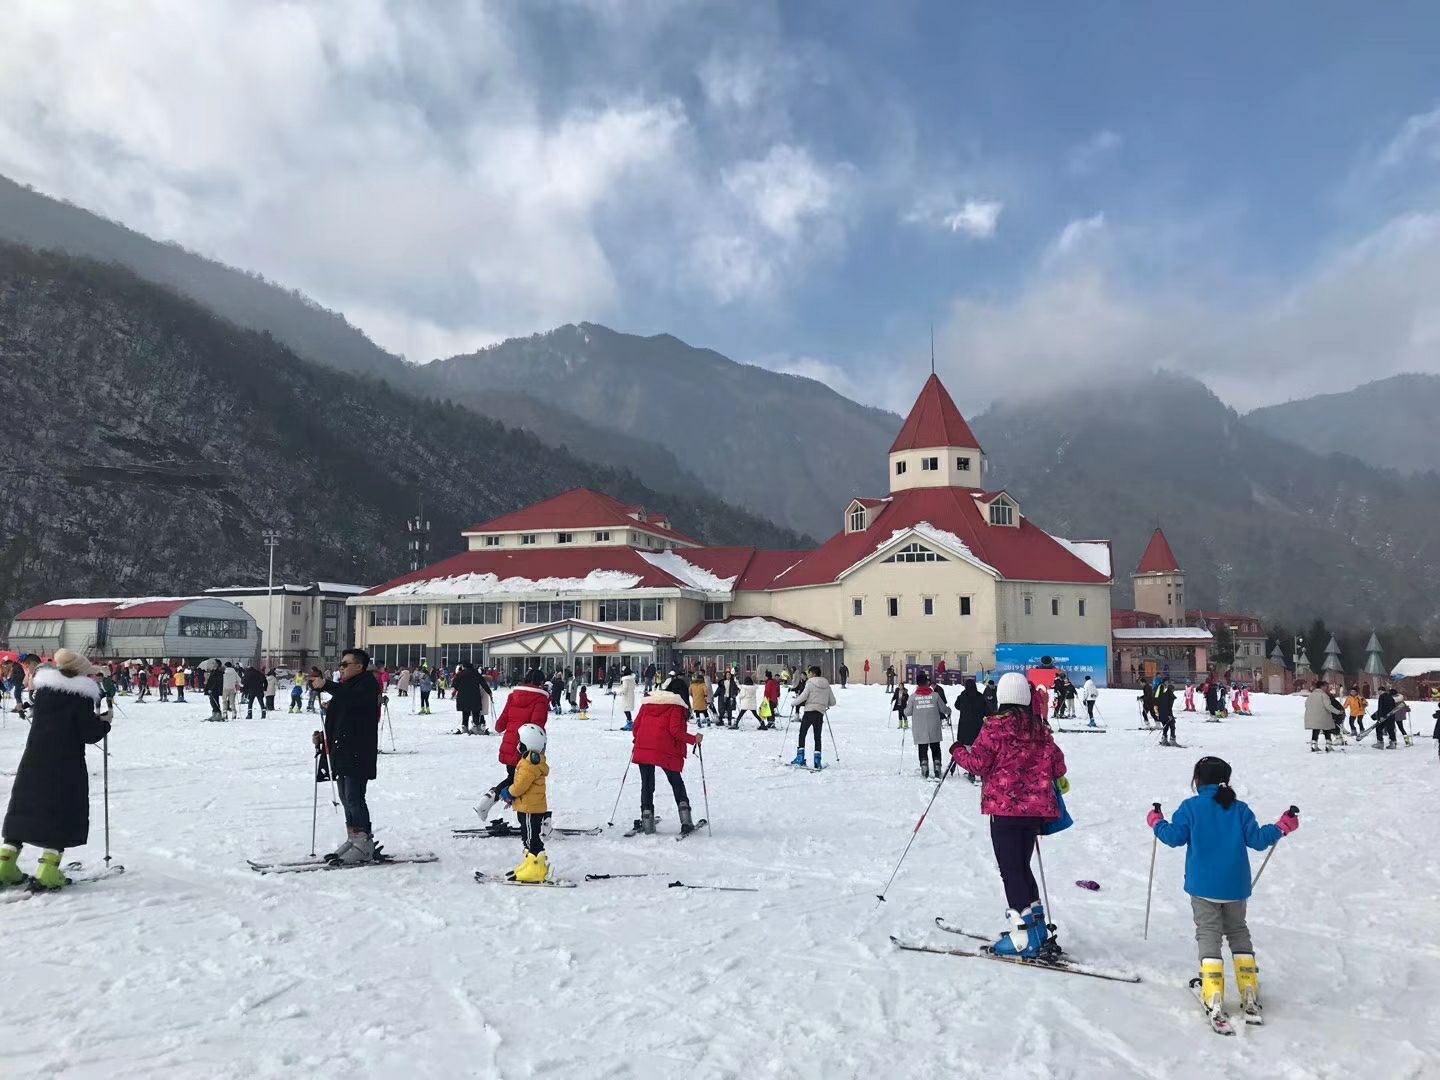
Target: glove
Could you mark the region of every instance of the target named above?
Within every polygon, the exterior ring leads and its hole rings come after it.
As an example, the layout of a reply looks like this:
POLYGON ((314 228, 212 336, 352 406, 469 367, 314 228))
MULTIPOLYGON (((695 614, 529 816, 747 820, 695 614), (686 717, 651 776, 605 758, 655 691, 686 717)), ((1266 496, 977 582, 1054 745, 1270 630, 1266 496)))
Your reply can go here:
POLYGON ((1300 822, 1297 815, 1287 811, 1275 823, 1280 830, 1283 836, 1287 836, 1299 828, 1300 822))
POLYGON ((1071 785, 1070 784, 1067 777, 1063 776, 1056 781, 1059 792, 1063 795, 1069 793, 1071 785))
POLYGON ((1156 825, 1165 821, 1163 813, 1152 808, 1147 815, 1146 821, 1148 826, 1153 830, 1156 825))
POLYGON ((323 747, 323 734, 319 730, 312 733, 312 743, 318 752, 323 747))
POLYGON ((499 788, 497 793, 499 798, 508 805, 513 801, 509 786, 506 785, 499 788))

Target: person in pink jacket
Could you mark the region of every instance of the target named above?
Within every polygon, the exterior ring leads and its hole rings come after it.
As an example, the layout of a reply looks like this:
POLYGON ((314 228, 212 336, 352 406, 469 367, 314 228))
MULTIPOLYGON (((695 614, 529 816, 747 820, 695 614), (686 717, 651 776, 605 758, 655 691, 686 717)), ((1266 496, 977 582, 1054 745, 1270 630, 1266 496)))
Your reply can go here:
POLYGON ((1032 714, 1041 721, 1048 722, 1049 718, 1049 693, 1043 684, 1030 684, 1030 699, 1028 703, 1032 714))
POLYGON ((960 768, 983 779, 981 812, 991 817, 991 839, 1006 894, 1009 928, 990 949, 996 954, 1031 958, 1048 956, 1058 953, 1030 865, 1039 833, 1046 824, 1061 817, 1057 790, 1067 790, 1065 759, 1047 726, 1032 711, 1031 687, 1023 675, 1012 671, 1002 676, 997 689, 997 714, 987 719, 976 742, 968 748, 958 743, 951 747, 951 757, 960 768))

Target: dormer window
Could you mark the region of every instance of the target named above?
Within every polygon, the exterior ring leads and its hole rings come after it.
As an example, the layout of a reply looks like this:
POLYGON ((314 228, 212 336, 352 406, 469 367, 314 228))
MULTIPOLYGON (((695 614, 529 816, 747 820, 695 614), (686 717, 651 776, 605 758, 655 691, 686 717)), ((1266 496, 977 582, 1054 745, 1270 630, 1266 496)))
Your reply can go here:
POLYGON ((866 513, 864 509, 857 508, 851 511, 849 518, 849 527, 848 531, 853 532, 865 531, 866 525, 866 513))
POLYGON ((922 471, 939 471, 939 458, 938 457, 926 457, 921 459, 921 467, 922 471))
POLYGON ((1015 505, 1002 495, 990 503, 988 512, 990 524, 998 526, 1015 526, 1015 505))
POLYGON ((487 547, 499 547, 501 542, 501 537, 497 536, 486 536, 484 539, 484 545, 487 547))
POLYGON ((537 542, 537 535, 532 533, 528 533, 520 535, 520 541, 523 546, 535 545, 537 542))

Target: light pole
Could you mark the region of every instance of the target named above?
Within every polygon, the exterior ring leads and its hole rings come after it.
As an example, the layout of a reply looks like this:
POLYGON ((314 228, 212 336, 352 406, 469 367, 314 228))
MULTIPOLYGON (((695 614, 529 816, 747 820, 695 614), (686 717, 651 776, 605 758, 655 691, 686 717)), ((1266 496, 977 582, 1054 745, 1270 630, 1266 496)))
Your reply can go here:
POLYGON ((277 529, 267 529, 262 532, 262 538, 269 551, 269 566, 267 582, 267 613, 265 650, 267 674, 273 671, 273 597, 274 553, 280 539, 280 535, 277 529))

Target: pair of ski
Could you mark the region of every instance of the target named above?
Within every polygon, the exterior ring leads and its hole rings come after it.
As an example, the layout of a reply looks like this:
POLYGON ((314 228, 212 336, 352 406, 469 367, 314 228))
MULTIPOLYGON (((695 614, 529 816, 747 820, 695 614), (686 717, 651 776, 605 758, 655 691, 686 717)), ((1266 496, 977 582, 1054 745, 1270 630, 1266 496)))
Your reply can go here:
MULTIPOLYGON (((480 828, 457 828, 452 830, 452 835, 457 838, 477 839, 488 838, 499 838, 514 839, 522 836, 521 830, 506 823, 501 823, 503 827, 497 829, 494 825, 480 828)), ((600 836, 604 831, 602 827, 583 828, 575 827, 553 827, 551 833, 565 836, 600 836)))
POLYGON ((1105 733, 1107 728, 1100 726, 1091 727, 1089 726, 1082 726, 1080 727, 1059 727, 1053 730, 1064 733, 1105 733))
MULTIPOLYGON (((1019 966, 1037 968, 1123 983, 1140 983, 1140 976, 1130 973, 1101 969, 1073 963, 1067 958, 1050 959, 1029 958, 996 954, 988 947, 972 950, 906 941, 891 934, 891 942, 903 950, 972 958, 982 958, 1019 966)), ((994 935, 983 935, 963 929, 950 923, 942 917, 936 917, 935 924, 938 929, 959 936, 989 943, 994 940, 994 935)))
POLYGON ((377 846, 373 860, 364 862, 352 863, 341 862, 324 856, 290 861, 262 861, 250 859, 246 861, 251 869, 261 874, 299 873, 355 869, 364 867, 437 862, 439 857, 433 852, 418 853, 405 855, 388 855, 377 846))
POLYGON ((11 886, 0 886, 0 897, 6 902, 13 902, 33 896, 63 892, 74 886, 87 884, 108 879, 124 873, 125 867, 118 863, 87 871, 81 862, 71 862, 61 866, 61 871, 69 880, 69 884, 59 889, 50 889, 36 883, 33 878, 27 875, 23 881, 11 886))
MULTIPOLYGON (((693 828, 688 832, 682 832, 674 838, 678 842, 705 829, 708 824, 708 819, 702 818, 694 823, 693 828)), ((622 834, 627 838, 643 835, 653 835, 641 832, 640 822, 637 818, 633 825, 632 829, 622 834)))
MULTIPOLYGON (((545 888, 576 888, 578 881, 551 877, 539 882, 522 882, 506 874, 496 874, 475 870, 474 876, 476 883, 545 888)), ((757 888, 694 884, 676 880, 668 883, 666 888, 697 890, 737 892, 759 892, 757 888)), ((598 874, 586 874, 584 880, 588 882, 635 878, 643 878, 669 875, 641 873, 598 874)))
MULTIPOLYGON (((1213 1031, 1223 1036, 1233 1036, 1237 1033, 1231 1017, 1222 1006, 1212 1010, 1206 1003, 1203 996, 1201 978, 1197 977, 1190 980, 1189 987, 1200 1005, 1213 1031)), ((1246 1024, 1252 1026, 1262 1026, 1264 1022, 1261 1007, 1258 1001, 1246 1004, 1242 1002, 1242 1014, 1246 1024)))

